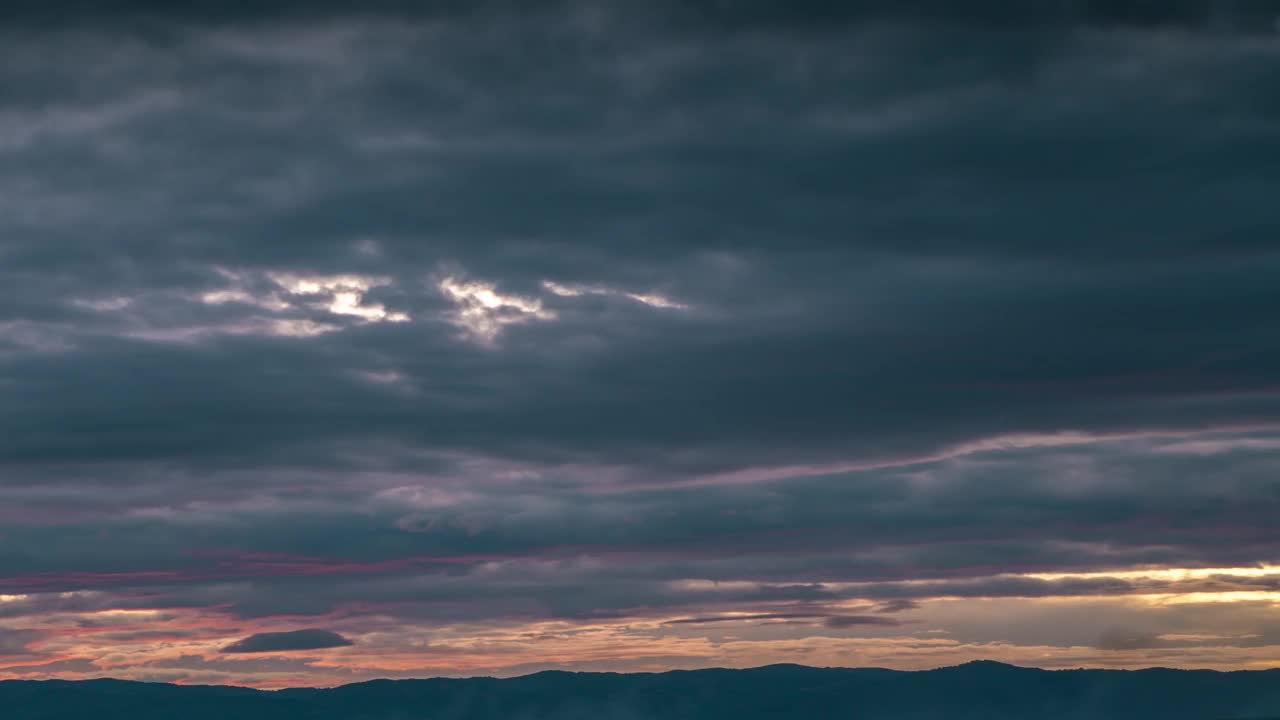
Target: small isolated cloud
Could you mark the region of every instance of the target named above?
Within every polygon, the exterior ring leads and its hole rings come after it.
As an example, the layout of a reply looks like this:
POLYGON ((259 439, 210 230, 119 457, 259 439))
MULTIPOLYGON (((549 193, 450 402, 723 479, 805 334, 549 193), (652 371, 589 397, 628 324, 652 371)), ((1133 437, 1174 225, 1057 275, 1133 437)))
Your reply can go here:
POLYGON ((295 631, 254 634, 224 647, 220 652, 227 653, 255 653, 321 649, 353 645, 352 641, 335 632, 319 629, 304 629, 295 631))

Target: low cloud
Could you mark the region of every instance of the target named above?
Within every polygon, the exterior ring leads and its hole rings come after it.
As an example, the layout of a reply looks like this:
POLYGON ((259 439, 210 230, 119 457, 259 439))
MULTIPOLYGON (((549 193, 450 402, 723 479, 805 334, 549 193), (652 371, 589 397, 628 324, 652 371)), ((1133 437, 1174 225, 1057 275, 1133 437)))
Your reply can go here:
POLYGON ((322 649, 354 645, 351 641, 335 632, 319 629, 304 629, 289 632, 258 633, 235 642, 222 648, 222 653, 256 653, 322 649))
POLYGON ((879 626, 896 626, 902 623, 893 619, 880 616, 866 615, 839 615, 828 617, 824 620, 824 626, 834 629, 868 625, 879 626))

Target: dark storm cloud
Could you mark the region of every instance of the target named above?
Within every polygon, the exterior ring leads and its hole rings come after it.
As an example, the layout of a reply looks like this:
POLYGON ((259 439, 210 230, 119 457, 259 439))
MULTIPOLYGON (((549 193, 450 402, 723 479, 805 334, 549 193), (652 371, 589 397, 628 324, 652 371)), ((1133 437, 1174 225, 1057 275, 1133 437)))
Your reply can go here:
MULTIPOLYGON (((1038 62, 1035 75, 990 81, 992 71, 1016 64, 971 46, 953 74, 938 76, 899 32, 793 44, 780 37, 722 38, 720 55, 693 45, 664 50, 644 32, 603 36, 516 15, 490 28, 499 38, 538 26, 588 44, 547 54, 536 67, 495 40, 479 48, 445 26, 430 40, 393 25, 266 26, 229 34, 193 32, 174 48, 88 37, 83 46, 115 53, 95 88, 15 103, 5 287, 10 288, 4 456, 27 462, 121 459, 332 464, 340 450, 377 443, 384 463, 462 452, 536 462, 667 466, 685 474, 752 464, 918 453, 977 436, 1019 431, 1274 421, 1277 354, 1267 308, 1275 302, 1267 180, 1250 164, 1278 139, 1267 113, 1274 40, 1137 36, 1125 42, 1085 35, 1038 62), (195 334, 195 345, 154 341, 272 313, 242 304, 205 305, 192 298, 228 286, 215 265, 245 271, 247 292, 266 292, 265 270, 386 275, 394 282, 368 295, 416 321, 362 326, 301 302, 280 317, 349 328, 310 339, 195 334), (506 328, 500 353, 458 340, 433 279, 445 267, 545 301, 559 318, 506 328), (691 307, 674 313, 602 297, 556 298, 539 290, 540 279, 664 291, 691 307), (403 391, 364 381, 359 371, 398 371, 403 391), (453 59, 423 75, 415 58, 453 59), (607 61, 583 66, 578 55, 596 48, 607 61)), ((51 72, 32 46, 10 49, 15 87, 51 72)))
POLYGON ((334 632, 320 629, 304 629, 293 631, 260 633, 246 637, 221 649, 222 653, 255 653, 321 649, 353 645, 351 641, 334 632))
MULTIPOLYGON (((643 9, 670 20, 699 21, 717 29, 753 28, 775 31, 786 28, 827 28, 852 23, 887 20, 944 23, 965 23, 1002 28, 1029 28, 1079 25, 1109 27, 1179 28, 1200 27, 1270 29, 1276 10, 1267 0, 1225 0, 1217 3, 1200 0, 1051 0, 1026 4, 1012 0, 975 0, 960 4, 934 0, 816 0, 801 7, 777 0, 747 0, 736 2, 692 2, 641 3, 617 1, 600 4, 615 13, 643 9)), ((334 19, 355 15, 404 19, 453 19, 486 13, 544 12, 565 13, 582 5, 560 0, 471 0, 368 0, 356 8, 336 0, 277 0, 267 3, 248 4, 195 0, 178 6, 158 0, 130 0, 119 2, 64 2, 54 6, 29 0, 16 0, 6 5, 6 17, 42 22, 158 22, 178 20, 209 23, 274 22, 304 19, 334 19)))
POLYGON ((1275 153, 1280 150, 1280 39, 1264 3, 840 3, 799 12, 771 3, 526 6, 368 3, 356 14, 328 2, 259 9, 138 3, 112 20, 82 3, 76 25, 11 6, 44 24, 4 36, 0 69, 0 593, 33 593, 0 604, 5 617, 119 608, 216 606, 245 617, 330 613, 358 602, 397 604, 393 612, 425 621, 794 614, 831 617, 835 601, 867 599, 866 618, 915 609, 912 598, 1116 595, 1150 590, 1270 589, 1268 577, 1185 582, 1009 577, 1014 573, 1277 562, 1275 436, 1259 429, 1280 424, 1280 352, 1275 153), (489 344, 467 333, 440 282, 447 276, 515 299, 489 344), (281 278, 363 276, 358 306, 334 291, 281 278), (715 590, 679 585, 688 579, 732 583, 715 590), (1101 443, 1099 435, 1176 434, 1101 443))

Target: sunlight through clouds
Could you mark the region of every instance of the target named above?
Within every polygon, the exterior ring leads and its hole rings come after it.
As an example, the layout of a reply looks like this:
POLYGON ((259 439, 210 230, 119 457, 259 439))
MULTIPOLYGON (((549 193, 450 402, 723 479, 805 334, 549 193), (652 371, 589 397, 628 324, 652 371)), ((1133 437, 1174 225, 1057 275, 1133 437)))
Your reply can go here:
POLYGON ((506 326, 539 321, 549 321, 558 318, 554 311, 544 308, 540 299, 500 293, 494 284, 480 281, 466 281, 450 276, 441 279, 437 285, 442 294, 457 306, 450 316, 451 321, 462 328, 470 337, 484 344, 493 344, 506 326))
POLYGON ((656 308, 682 310, 688 309, 687 305, 656 293, 642 293, 628 292, 598 285, 567 285, 544 279, 542 283, 543 288, 552 294, 562 297, 578 297, 584 295, 607 295, 623 297, 642 304, 656 308))
MULTIPOLYGON (((215 306, 234 304, 247 305, 273 313, 276 317, 254 317, 226 323, 219 327, 186 329, 173 336, 180 337, 183 332, 191 336, 199 336, 211 332, 234 334, 262 334, 297 337, 311 337, 343 329, 341 325, 307 317, 278 317, 285 313, 297 313, 307 309, 356 318, 363 323, 402 323, 411 321, 411 317, 405 312, 388 310, 384 304, 366 301, 365 295, 372 290, 392 285, 390 277, 342 274, 334 275, 308 275, 283 272, 267 272, 264 276, 271 286, 263 288, 259 278, 242 271, 219 267, 214 270, 229 282, 227 287, 204 292, 198 298, 203 304, 215 306)), ((158 338, 172 331, 147 331, 158 338)))

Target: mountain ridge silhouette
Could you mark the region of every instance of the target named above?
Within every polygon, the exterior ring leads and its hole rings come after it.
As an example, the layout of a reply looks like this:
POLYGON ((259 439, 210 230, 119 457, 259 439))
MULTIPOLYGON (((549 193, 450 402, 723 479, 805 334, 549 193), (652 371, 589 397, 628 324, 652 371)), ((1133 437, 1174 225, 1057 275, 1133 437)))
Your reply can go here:
POLYGON ((506 720, 700 720, 776 718, 864 718, 872 720, 930 720, 937 719, 1138 720, 1275 720, 1280 717, 1280 669, 1229 671, 1152 668, 1137 670, 1085 669, 1046 670, 982 660, 941 668, 913 671, 778 664, 744 669, 715 668, 643 673, 587 672, 548 670, 510 678, 480 677, 370 680, 328 688, 299 687, 274 690, 218 685, 184 685, 111 679, 74 680, 0 680, 0 716, 14 720, 150 720, 162 718, 201 720, 207 718, 329 720, 506 720))

